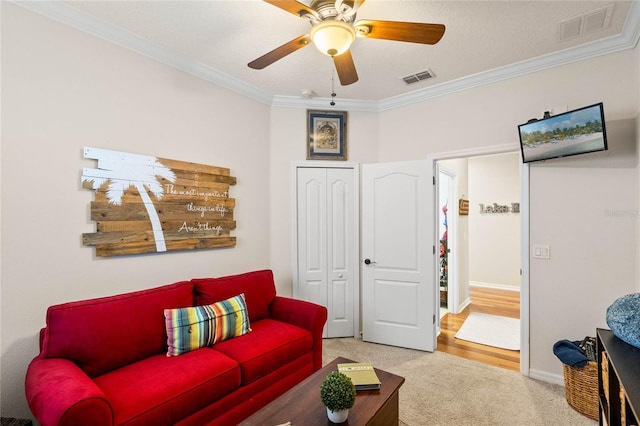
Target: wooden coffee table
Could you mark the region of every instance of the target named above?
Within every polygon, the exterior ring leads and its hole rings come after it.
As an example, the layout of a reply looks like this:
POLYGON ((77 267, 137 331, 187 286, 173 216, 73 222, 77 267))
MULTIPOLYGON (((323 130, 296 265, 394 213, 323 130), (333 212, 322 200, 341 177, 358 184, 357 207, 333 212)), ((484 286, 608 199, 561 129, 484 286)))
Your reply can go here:
MULTIPOLYGON (((355 362, 348 359, 340 357, 334 360, 241 423, 244 426, 274 426, 290 422, 291 426, 311 426, 320 425, 325 426, 333 424, 328 420, 325 407, 320 399, 320 386, 325 377, 332 371, 337 370, 337 363, 355 362)), ((380 390, 372 391, 358 391, 354 407, 350 409, 348 420, 342 425, 366 425, 397 426, 399 422, 399 390, 404 382, 404 378, 376 368, 376 372, 382 384, 380 390)))

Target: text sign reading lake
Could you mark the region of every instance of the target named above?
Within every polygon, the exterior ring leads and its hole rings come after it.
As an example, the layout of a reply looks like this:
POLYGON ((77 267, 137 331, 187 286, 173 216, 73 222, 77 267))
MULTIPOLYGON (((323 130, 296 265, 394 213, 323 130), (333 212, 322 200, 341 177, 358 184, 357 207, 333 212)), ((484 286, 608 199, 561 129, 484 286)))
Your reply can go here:
POLYGON ((97 221, 97 232, 83 234, 83 245, 96 246, 96 256, 107 256, 235 246, 236 238, 229 235, 236 227, 234 217, 235 199, 229 197, 229 186, 236 184, 236 178, 230 175, 229 169, 218 167, 95 148, 84 147, 84 157, 98 160, 98 169, 83 169, 82 184, 84 188, 96 190, 95 201, 91 203, 91 220, 97 221))

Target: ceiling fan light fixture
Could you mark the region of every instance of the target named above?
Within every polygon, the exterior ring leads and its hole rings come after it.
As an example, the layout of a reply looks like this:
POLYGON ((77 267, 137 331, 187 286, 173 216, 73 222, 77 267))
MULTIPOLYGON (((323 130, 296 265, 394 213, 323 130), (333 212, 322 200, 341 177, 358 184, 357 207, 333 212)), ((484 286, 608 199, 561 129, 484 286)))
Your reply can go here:
POLYGON ((311 28, 310 36, 317 48, 324 54, 330 56, 338 56, 347 51, 355 39, 356 33, 353 26, 343 21, 335 20, 324 20, 311 28))

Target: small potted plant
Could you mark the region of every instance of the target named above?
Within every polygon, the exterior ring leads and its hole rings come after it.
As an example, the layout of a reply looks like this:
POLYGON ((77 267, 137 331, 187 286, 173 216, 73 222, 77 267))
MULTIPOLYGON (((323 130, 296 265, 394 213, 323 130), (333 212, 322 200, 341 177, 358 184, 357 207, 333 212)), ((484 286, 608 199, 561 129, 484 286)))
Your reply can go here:
POLYGON ((334 423, 342 423, 347 420, 349 409, 352 408, 355 402, 356 390, 350 378, 344 374, 337 371, 332 371, 325 379, 321 385, 320 392, 321 400, 326 407, 329 420, 334 423))

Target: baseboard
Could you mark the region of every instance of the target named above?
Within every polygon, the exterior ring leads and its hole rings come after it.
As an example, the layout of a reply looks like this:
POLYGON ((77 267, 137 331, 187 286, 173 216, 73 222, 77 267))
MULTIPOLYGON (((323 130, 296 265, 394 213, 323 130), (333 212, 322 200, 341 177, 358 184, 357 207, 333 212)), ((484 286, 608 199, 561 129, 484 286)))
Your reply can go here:
POLYGON ((512 285, 502 284, 483 282, 473 281, 469 281, 469 286, 483 287, 488 288, 507 290, 514 291, 520 291, 520 286, 518 285, 512 285))
POLYGON ((470 297, 468 297, 459 305, 457 313, 459 313, 463 311, 466 307, 470 305, 471 301, 470 297))
POLYGON ((529 376, 530 378, 550 383, 562 386, 564 387, 564 376, 562 375, 553 374, 543 371, 533 369, 529 369, 529 376))

